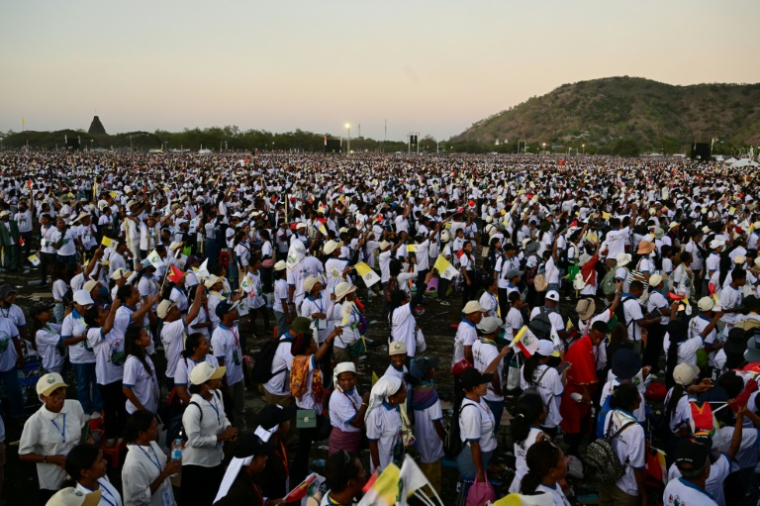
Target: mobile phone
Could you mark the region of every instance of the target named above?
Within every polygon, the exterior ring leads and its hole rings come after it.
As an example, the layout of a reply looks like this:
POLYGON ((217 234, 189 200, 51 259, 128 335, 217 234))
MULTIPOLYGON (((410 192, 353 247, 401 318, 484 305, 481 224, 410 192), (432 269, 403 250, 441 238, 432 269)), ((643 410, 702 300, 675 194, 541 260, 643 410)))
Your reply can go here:
POLYGON ((564 362, 558 366, 556 368, 558 373, 561 374, 567 369, 569 368, 571 364, 568 362, 564 362))

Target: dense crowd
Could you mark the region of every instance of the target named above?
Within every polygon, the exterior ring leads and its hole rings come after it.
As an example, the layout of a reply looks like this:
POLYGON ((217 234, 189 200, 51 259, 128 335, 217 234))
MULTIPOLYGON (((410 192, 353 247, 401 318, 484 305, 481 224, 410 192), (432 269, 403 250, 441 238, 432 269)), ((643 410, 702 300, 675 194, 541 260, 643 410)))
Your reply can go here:
MULTIPOLYGON (((456 467, 458 496, 443 496, 443 504, 483 505, 513 492, 527 504, 584 504, 593 490, 600 505, 758 505, 760 322, 758 237, 760 222, 754 171, 680 159, 534 156, 413 156, 369 154, 341 157, 285 153, 265 155, 2 152, 0 156, 2 270, 9 276, 24 275, 37 292, 52 290, 52 302, 21 309, 12 283, 0 286, 0 375, 5 391, 2 416, 10 432, 20 432, 19 459, 36 465, 40 504, 169 505, 271 505, 301 502, 299 483, 315 481, 306 494, 321 505, 355 505, 377 476, 413 457, 425 477, 430 496, 441 492, 445 465, 456 467), (368 312, 377 307, 391 365, 360 393, 361 365, 367 352, 368 312), (461 306, 461 321, 450 331, 454 354, 426 342, 426 328, 417 323, 427 307, 461 306), (27 417, 19 376, 34 358, 40 361, 36 392, 42 405, 27 417), (251 417, 246 411, 246 390, 258 389, 267 403, 251 417), (328 458, 320 467, 311 464, 317 441, 328 441, 328 458), (450 417, 437 390, 442 379, 454 393, 450 417), (108 480, 104 456, 120 471, 120 487, 108 480), (253 356, 247 342, 267 336, 253 356), (509 453, 513 474, 496 463, 509 453), (502 488, 488 479, 514 475, 502 488)), ((360 504, 385 504, 368 493, 360 504)))

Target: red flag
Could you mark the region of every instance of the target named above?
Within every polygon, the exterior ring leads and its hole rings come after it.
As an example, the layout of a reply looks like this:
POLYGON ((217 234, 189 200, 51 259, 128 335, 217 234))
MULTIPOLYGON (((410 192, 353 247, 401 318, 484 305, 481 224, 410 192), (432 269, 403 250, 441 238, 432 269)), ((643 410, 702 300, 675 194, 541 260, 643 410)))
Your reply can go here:
POLYGON ((170 264, 170 274, 166 277, 173 283, 177 283, 185 276, 184 272, 180 270, 172 264, 170 264))
POLYGON ((468 202, 468 206, 472 208, 474 208, 476 206, 476 202, 473 200, 469 200, 468 202))
POLYGON ((571 227, 577 227, 578 225, 578 220, 575 220, 571 223, 571 227))
POLYGON ((694 401, 690 402, 691 410, 691 416, 694 427, 692 431, 696 432, 703 430, 710 432, 714 430, 713 414, 711 406, 709 402, 700 403, 694 401))
POLYGON ((371 488, 377 479, 379 474, 380 469, 376 469, 375 471, 370 477, 367 481, 362 490, 365 493, 371 488))
POLYGON ((30 179, 27 183, 27 187, 31 189, 33 185, 33 183, 30 179))
POLYGON ((456 254, 457 258, 461 259, 465 252, 463 248, 456 252, 456 254))
POLYGON ((562 159, 559 163, 560 166, 564 166, 567 162, 567 161, 565 158, 563 161, 562 159))

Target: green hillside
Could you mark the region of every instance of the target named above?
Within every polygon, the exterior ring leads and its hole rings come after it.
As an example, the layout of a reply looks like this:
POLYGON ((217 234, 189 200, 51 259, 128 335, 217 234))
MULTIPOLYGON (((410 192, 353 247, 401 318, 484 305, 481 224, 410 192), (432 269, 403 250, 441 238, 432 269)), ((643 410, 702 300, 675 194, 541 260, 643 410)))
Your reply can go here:
POLYGON ((523 103, 478 122, 451 141, 494 145, 497 138, 502 144, 506 139, 511 144, 523 139, 530 145, 552 144, 579 148, 585 143, 587 149, 604 151, 623 140, 636 142, 641 150, 670 151, 684 150, 693 140, 708 142, 716 138, 716 151, 727 151, 734 147, 760 144, 760 84, 704 84, 688 86, 675 86, 641 78, 613 77, 563 85, 544 96, 531 98, 523 103))

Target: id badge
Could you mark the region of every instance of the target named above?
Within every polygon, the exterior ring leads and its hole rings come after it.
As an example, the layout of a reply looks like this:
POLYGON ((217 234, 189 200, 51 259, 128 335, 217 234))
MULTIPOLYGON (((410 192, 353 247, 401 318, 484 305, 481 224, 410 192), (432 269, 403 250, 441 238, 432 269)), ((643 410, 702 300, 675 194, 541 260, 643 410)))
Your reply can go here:
POLYGON ((161 498, 162 502, 162 506, 175 506, 174 498, 173 495, 172 488, 164 484, 162 487, 161 498))
POLYGON ((236 365, 240 365, 240 358, 238 350, 234 350, 233 353, 233 361, 235 364, 236 365))

